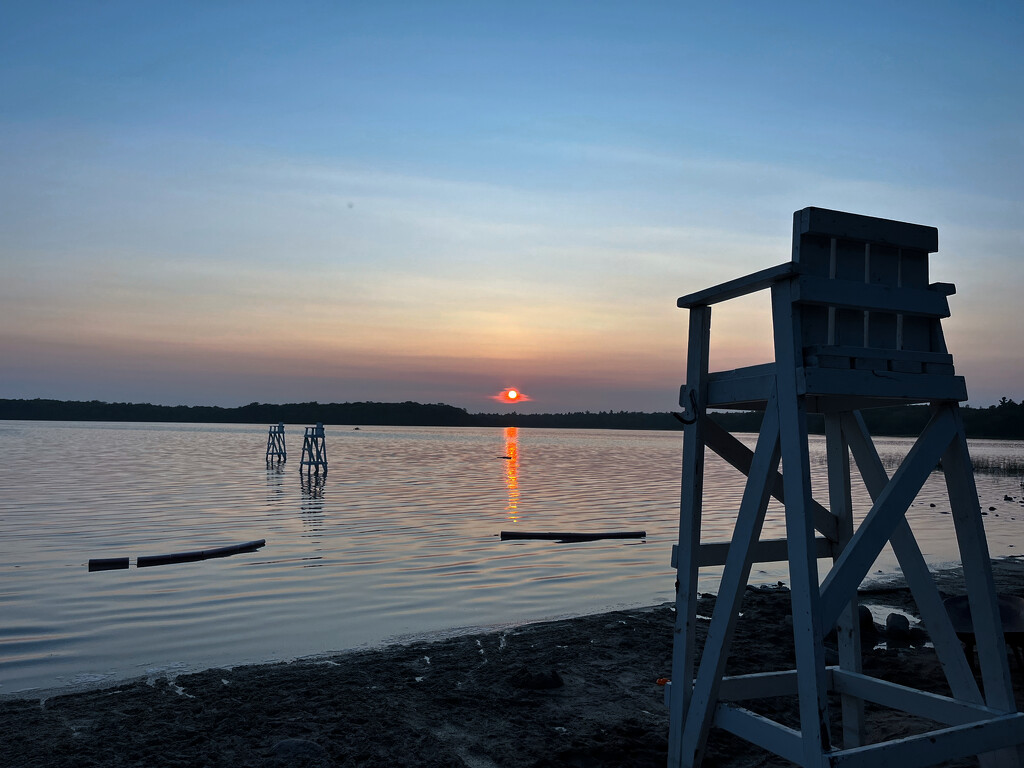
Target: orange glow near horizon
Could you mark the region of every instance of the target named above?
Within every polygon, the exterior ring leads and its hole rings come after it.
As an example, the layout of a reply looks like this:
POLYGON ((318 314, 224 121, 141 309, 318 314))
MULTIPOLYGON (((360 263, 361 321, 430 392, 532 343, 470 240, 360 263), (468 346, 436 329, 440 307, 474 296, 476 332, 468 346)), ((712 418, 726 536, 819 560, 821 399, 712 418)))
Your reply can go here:
POLYGON ((508 387, 499 393, 491 396, 491 399, 505 403, 510 403, 527 402, 533 399, 524 393, 520 389, 513 387, 508 387))
POLYGON ((506 464, 505 471, 505 479, 508 495, 508 501, 506 511, 510 522, 519 522, 518 506, 520 493, 519 488, 519 466, 518 427, 506 427, 504 431, 506 464))

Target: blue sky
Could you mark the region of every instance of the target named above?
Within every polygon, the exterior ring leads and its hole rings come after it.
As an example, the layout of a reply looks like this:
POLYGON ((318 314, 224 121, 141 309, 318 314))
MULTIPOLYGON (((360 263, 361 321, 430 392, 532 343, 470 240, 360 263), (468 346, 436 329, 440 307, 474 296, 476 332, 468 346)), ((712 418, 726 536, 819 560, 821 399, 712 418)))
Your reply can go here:
MULTIPOLYGON (((673 409, 684 369, 686 313, 674 307, 678 295, 788 260, 792 211, 814 205, 938 226, 941 237, 932 278, 958 284, 946 338, 977 406, 1024 394, 1020 256, 1024 250, 1023 5, 1005 3, 514 3, 13 3, 0 8, 0 397, 48 397, 184 404, 375 400, 447 402, 479 412, 498 408, 489 396, 514 385, 534 398, 523 411, 673 409)), ((713 364, 758 363, 770 355, 766 306, 756 299, 716 313, 713 364)))

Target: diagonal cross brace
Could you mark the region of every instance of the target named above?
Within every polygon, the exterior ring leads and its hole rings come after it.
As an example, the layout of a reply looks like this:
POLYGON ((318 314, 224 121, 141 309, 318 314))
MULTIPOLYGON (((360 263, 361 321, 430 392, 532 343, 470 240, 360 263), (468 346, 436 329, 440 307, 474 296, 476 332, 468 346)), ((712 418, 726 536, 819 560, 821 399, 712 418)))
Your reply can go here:
MULTIPOLYGON (((749 476, 750 470, 754 455, 753 451, 705 414, 701 418, 701 425, 704 431, 705 445, 736 469, 749 476)), ((838 540, 838 526, 835 518, 823 505, 811 499, 811 507, 816 530, 832 542, 838 540)), ((776 470, 768 482, 772 496, 785 505, 782 474, 776 470)))
MULTIPOLYGON (((897 525, 889 541, 934 644, 937 655, 953 694, 958 699, 980 705, 984 701, 934 581, 905 516, 897 525)), ((889 477, 873 444, 862 416, 859 412, 843 415, 842 428, 872 501, 878 498, 889 482, 889 477)))
POLYGON ((699 765, 716 709, 720 687, 727 662, 742 599, 753 560, 754 546, 759 538, 770 494, 771 481, 777 470, 781 455, 777 406, 774 390, 771 395, 746 484, 715 606, 704 647, 683 729, 681 752, 688 764, 699 765))
POLYGON ((824 628, 835 624, 841 612, 861 583, 880 552, 900 523, 905 520, 905 513, 956 434, 956 421, 948 409, 942 409, 935 413, 902 464, 882 491, 851 540, 823 582, 821 588, 820 619, 824 628))

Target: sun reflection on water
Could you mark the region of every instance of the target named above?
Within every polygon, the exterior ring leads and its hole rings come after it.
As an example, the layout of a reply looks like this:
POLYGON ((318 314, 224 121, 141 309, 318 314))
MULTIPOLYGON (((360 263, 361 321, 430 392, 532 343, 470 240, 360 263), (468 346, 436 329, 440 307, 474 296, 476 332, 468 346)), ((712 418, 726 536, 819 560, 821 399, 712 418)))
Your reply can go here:
POLYGON ((506 465, 505 470, 505 479, 508 495, 508 502, 506 508, 508 519, 512 522, 518 522, 519 518, 518 506, 520 493, 519 488, 519 460, 518 427, 512 426, 504 428, 506 465))

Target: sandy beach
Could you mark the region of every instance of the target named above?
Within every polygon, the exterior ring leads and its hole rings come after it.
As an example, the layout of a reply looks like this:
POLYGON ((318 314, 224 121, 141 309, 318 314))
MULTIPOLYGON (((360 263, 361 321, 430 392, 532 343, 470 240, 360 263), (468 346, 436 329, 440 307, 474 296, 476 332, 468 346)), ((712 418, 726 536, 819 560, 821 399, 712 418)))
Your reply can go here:
MULTIPOLYGON (((666 759, 668 720, 659 679, 669 677, 673 614, 667 605, 527 625, 431 642, 418 642, 288 663, 220 669, 80 693, 0 701, 1 764, 5 766, 469 766, 662 766, 666 759)), ((784 589, 747 589, 729 673, 792 668, 788 592, 784 589)), ((889 643, 882 634, 873 645, 866 642, 865 671, 881 678, 949 693, 931 648, 889 643)), ((723 732, 712 733, 706 765, 767 766, 787 764, 723 732)), ((868 705, 868 724, 873 739, 920 732, 922 723, 902 714, 868 705)), ((916 615, 909 594, 899 581, 862 592, 862 602, 873 605, 876 620, 893 608, 916 615)), ((994 563, 998 591, 1024 597, 1024 560, 1013 558, 994 563)), ((956 570, 938 574, 939 587, 946 597, 963 593, 956 570)), ((1024 702, 1024 668, 1014 658, 1009 659, 1019 706, 1024 702)), ((794 716, 795 702, 774 699, 767 705, 781 720, 794 716)), ((700 614, 711 614, 715 597, 702 596, 700 614)))

